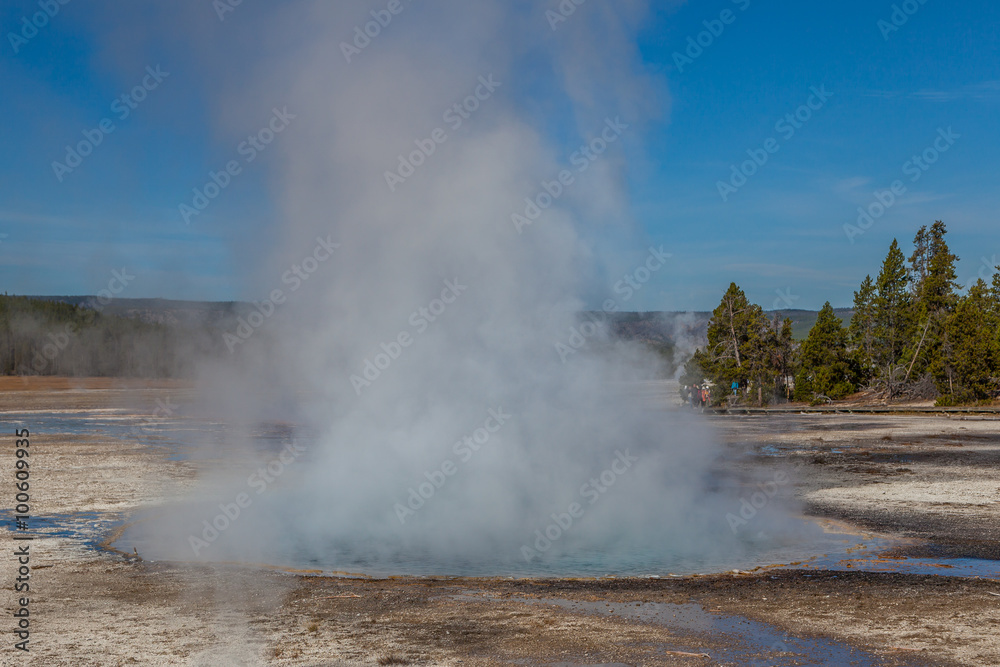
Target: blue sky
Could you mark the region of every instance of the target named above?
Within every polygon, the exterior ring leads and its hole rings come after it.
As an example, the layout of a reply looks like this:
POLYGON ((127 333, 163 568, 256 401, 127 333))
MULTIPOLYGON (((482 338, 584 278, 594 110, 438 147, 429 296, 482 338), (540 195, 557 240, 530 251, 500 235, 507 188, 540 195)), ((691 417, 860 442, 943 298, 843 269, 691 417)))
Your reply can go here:
MULTIPOLYGON (((672 263, 628 304, 636 310, 708 310, 732 280, 763 306, 818 308, 826 300, 845 307, 865 273, 875 272, 894 236, 907 247, 917 227, 941 219, 949 224, 951 245, 961 258, 960 280, 976 275, 984 261, 999 256, 997 165, 1000 158, 1000 7, 996 3, 927 1, 886 37, 878 22, 891 20, 894 2, 805 3, 719 0, 693 3, 655 13, 640 37, 644 66, 669 91, 670 109, 629 144, 632 215, 649 241, 673 253, 672 263), (844 229, 898 178, 907 190, 852 244, 844 229), (724 202, 717 185, 772 137, 780 148, 724 202), (903 165, 934 145, 942 128, 957 136, 915 182, 903 165), (791 136, 775 124, 811 100, 812 88, 832 93, 791 136), (702 34, 702 52, 679 66, 675 57, 721 16, 731 21, 710 41, 702 34)), ((177 203, 233 146, 213 139, 211 113, 203 85, 190 77, 197 64, 174 57, 167 74, 127 118, 120 119, 112 100, 141 82, 159 52, 170 53, 170 45, 150 44, 148 62, 117 62, 83 2, 72 2, 15 52, 7 34, 19 31, 22 17, 38 11, 37 3, 17 0, 0 7, 0 87, 3 97, 0 130, 0 279, 6 292, 22 294, 92 294, 105 287, 115 269, 126 267, 143 276, 127 295, 219 300, 247 297, 233 262, 232 249, 246 231, 265 228, 271 210, 267 156, 247 169, 205 216, 205 224, 186 226, 178 221, 177 203), (65 159, 65 146, 109 117, 115 128, 77 169, 57 180, 51 162, 65 159)))
POLYGON ((765 3, 753 1, 701 56, 678 73, 670 56, 727 6, 727 2, 687 4, 645 40, 645 58, 667 75, 674 102, 670 120, 647 145, 657 167, 633 179, 637 214, 651 234, 674 248, 676 289, 665 289, 662 297, 680 308, 713 308, 729 280, 735 280, 766 308, 790 291, 796 307, 818 308, 826 299, 839 306, 851 304, 853 291, 867 272, 876 272, 894 236, 907 246, 918 226, 941 219, 949 224, 951 245, 962 258, 961 279, 977 274, 982 257, 1000 253, 996 214, 1000 207, 995 179, 1000 133, 996 120, 1000 109, 1000 5, 986 2, 943 3, 930 0, 885 40, 877 22, 891 19, 893 2, 765 3), (767 137, 776 137, 782 148, 725 203, 715 185, 728 177, 731 165, 748 159, 745 150, 759 148, 767 137), (897 178, 906 182, 908 192, 851 245, 843 227, 897 178), (825 86, 834 96, 788 141, 774 131, 776 121, 806 101, 811 87, 825 86), (912 156, 932 146, 938 129, 951 127, 962 137, 914 184, 901 168, 912 156))

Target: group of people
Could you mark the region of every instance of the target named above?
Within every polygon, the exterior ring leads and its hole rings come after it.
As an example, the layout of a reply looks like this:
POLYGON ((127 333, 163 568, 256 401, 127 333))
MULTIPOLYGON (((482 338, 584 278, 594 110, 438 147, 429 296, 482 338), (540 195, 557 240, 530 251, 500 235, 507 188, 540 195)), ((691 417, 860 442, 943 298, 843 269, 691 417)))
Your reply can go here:
MULTIPOLYGON (((711 383, 707 382, 700 385, 694 384, 684 388, 689 402, 692 408, 705 407, 711 404, 711 383)), ((733 381, 731 387, 733 396, 737 396, 742 385, 740 381, 733 381)))
POLYGON ((704 407, 710 403, 710 388, 706 385, 700 385, 694 384, 689 387, 687 387, 688 399, 692 408, 704 407))

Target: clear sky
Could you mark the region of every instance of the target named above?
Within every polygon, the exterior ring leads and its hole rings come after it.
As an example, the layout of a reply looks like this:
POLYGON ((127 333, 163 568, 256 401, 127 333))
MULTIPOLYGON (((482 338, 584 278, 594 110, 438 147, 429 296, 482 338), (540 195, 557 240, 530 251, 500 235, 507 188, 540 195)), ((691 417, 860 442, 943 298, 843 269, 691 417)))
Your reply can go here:
MULTIPOLYGON (((847 306, 865 273, 874 273, 894 236, 907 248, 917 227, 941 219, 948 224, 963 283, 1000 257, 998 167, 1000 160, 1000 4, 988 1, 895 3, 889 1, 821 3, 719 0, 683 4, 654 12, 640 38, 644 64, 669 94, 670 103, 661 120, 630 139, 628 177, 633 216, 650 242, 673 254, 671 262, 628 306, 638 310, 706 310, 714 307, 730 280, 767 308, 847 306), (869 208, 899 181, 885 212, 857 229, 858 207, 869 208), (733 175, 733 166, 752 175, 733 175)), ((0 282, 6 292, 21 294, 94 294, 122 267, 141 275, 127 296, 213 299, 251 298, 233 265, 232 249, 249 230, 264 228, 271 209, 268 155, 248 167, 197 225, 184 225, 177 205, 232 148, 213 139, 211 109, 195 63, 181 57, 184 44, 151 43, 144 62, 123 62, 98 23, 117 19, 109 4, 98 12, 81 0, 70 2, 31 38, 22 39, 22 18, 39 12, 38 2, 9 0, 0 5, 0 118, 0 282), (52 162, 66 162, 66 145, 82 140, 85 129, 102 142, 70 172, 54 173, 52 162), (133 110, 113 101, 145 80, 149 90, 133 110), (94 134, 105 117, 114 125, 111 134, 94 134), (159 62, 163 70, 155 76, 144 69, 159 62)), ((131 11, 126 21, 156 21, 152 12, 131 11)), ((539 2, 539 18, 558 2, 539 2)), ((219 21, 206 0, 205 21, 219 21)), ((233 61, 234 85, 238 85, 239 61, 233 61)), ((114 34, 129 36, 127 23, 114 34)))

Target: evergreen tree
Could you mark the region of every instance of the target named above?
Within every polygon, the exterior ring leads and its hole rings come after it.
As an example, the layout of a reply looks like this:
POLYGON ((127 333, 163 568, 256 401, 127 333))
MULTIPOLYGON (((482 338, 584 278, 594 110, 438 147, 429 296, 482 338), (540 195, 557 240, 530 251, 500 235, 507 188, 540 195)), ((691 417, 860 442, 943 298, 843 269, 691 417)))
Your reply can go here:
POLYGON ((960 301, 946 323, 942 359, 940 365, 939 385, 944 396, 940 403, 947 404, 970 402, 995 397, 1000 387, 997 376, 998 347, 997 342, 997 320, 990 290, 983 280, 979 280, 960 301))
POLYGON ((875 375, 876 301, 877 291, 869 274, 862 283, 859 290, 854 293, 854 314, 850 322, 848 330, 849 341, 853 351, 860 375, 859 380, 865 383, 871 382, 875 375))
POLYGON ((748 321, 747 331, 749 347, 746 357, 746 377, 748 381, 748 388, 756 398, 757 405, 762 406, 772 397, 779 373, 777 362, 780 352, 779 329, 770 323, 761 307, 752 304, 751 309, 752 316, 748 321))
POLYGON ((948 374, 945 364, 949 346, 947 320, 954 310, 958 300, 957 291, 961 288, 956 281, 957 274, 955 268, 958 257, 951 252, 945 239, 947 231, 944 222, 936 221, 927 234, 927 251, 926 274, 918 292, 915 307, 917 326, 913 334, 913 352, 906 379, 915 379, 927 373, 933 375, 942 394, 951 392, 945 389, 948 374))
POLYGON ((856 375, 848 352, 847 343, 848 336, 841 320, 837 318, 831 305, 828 301, 820 311, 817 321, 802 346, 801 357, 801 367, 797 376, 795 393, 796 399, 811 401, 820 396, 826 396, 832 399, 841 399, 854 392, 856 375))
POLYGON ((990 294, 990 299, 991 307, 995 315, 1000 319, 1000 266, 995 267, 996 271, 993 276, 990 294))
POLYGON ((775 338, 763 309, 758 305, 750 302, 744 293, 735 283, 731 283, 718 306, 713 312, 707 331, 708 346, 689 370, 692 377, 701 368, 714 383, 713 400, 720 401, 730 395, 731 385, 735 382, 744 387, 751 383, 755 384, 758 403, 763 403, 765 399, 763 388, 773 386, 776 374, 771 362, 774 355, 775 338))
POLYGON ((914 239, 914 250, 910 258, 910 279, 914 297, 921 293, 927 274, 927 269, 930 257, 929 248, 929 237, 926 225, 920 227, 914 239))
POLYGON ((928 313, 939 314, 952 310, 957 302, 956 292, 962 288, 957 282, 956 265, 958 257, 951 252, 945 239, 947 232, 946 224, 936 220, 929 233, 929 256, 925 277, 917 294, 919 306, 928 313))
POLYGON ((912 327, 911 300, 908 288, 909 280, 903 255, 895 238, 875 282, 873 363, 877 371, 877 379, 889 400, 896 395, 904 378, 905 369, 902 365, 903 356, 911 337, 912 327))
POLYGON ((997 272, 993 274, 992 283, 988 295, 989 312, 992 319, 993 329, 993 337, 998 351, 998 355, 994 366, 995 374, 1000 376, 1000 266, 994 267, 997 272))
POLYGON ((780 313, 776 312, 771 323, 771 329, 772 341, 770 347, 771 354, 770 365, 774 375, 773 396, 791 399, 789 378, 794 375, 796 346, 794 339, 791 318, 782 319, 780 313))
POLYGON ((750 303, 745 294, 735 283, 731 283, 720 303, 713 312, 708 328, 708 350, 717 365, 732 369, 728 374, 735 378, 743 368, 748 351, 747 339, 748 321, 752 316, 750 303))

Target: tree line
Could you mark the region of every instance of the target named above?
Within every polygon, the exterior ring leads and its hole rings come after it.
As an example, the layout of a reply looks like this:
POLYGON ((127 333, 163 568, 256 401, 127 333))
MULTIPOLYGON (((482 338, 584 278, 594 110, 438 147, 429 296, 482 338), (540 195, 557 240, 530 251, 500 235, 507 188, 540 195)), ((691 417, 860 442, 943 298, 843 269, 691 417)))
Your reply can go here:
POLYGON ((959 258, 948 248, 946 224, 938 221, 917 231, 908 260, 895 238, 875 280, 868 274, 854 294, 853 315, 846 327, 827 301, 805 341, 800 344, 792 340, 791 319, 769 318, 760 306, 752 303, 735 283, 731 284, 713 314, 708 329, 708 343, 687 362, 681 380, 683 392, 706 381, 711 385, 711 402, 735 401, 761 405, 789 399, 814 403, 842 399, 862 389, 885 401, 908 398, 935 398, 941 406, 991 401, 1000 395, 1000 273, 995 273, 990 284, 981 278, 965 290, 957 281, 956 264, 959 258))
POLYGON ((95 309, 54 301, 25 297, 2 295, 0 299, 0 375, 119 376, 132 377, 174 377, 191 373, 192 356, 182 351, 189 348, 190 333, 174 327, 104 314, 95 309))

